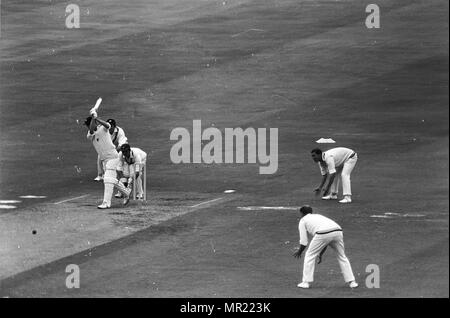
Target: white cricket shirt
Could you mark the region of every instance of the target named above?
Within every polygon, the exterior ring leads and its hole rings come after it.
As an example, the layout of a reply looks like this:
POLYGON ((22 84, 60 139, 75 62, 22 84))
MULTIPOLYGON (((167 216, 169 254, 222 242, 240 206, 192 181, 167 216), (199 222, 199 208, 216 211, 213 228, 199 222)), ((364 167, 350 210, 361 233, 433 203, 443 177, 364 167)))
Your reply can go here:
POLYGON ((341 167, 349 158, 354 152, 352 149, 341 147, 337 147, 339 148, 334 148, 329 150, 322 153, 322 158, 324 161, 324 163, 319 162, 319 167, 322 175, 326 175, 328 173, 332 174, 336 172, 336 168, 341 167))
POLYGON ((309 242, 308 238, 308 234, 314 236, 318 232, 325 232, 342 228, 334 221, 326 217, 319 214, 307 214, 300 220, 298 228, 299 228, 300 244, 306 246, 309 242))
POLYGON ((145 164, 147 157, 147 156, 146 152, 145 152, 139 148, 131 147, 131 150, 129 162, 127 162, 125 158, 122 153, 123 152, 119 152, 119 154, 120 162, 118 167, 117 170, 122 171, 123 171, 123 166, 126 164, 130 165, 131 164, 135 164, 135 167, 136 171, 139 171, 141 167, 145 164))
POLYGON ((114 159, 118 158, 118 154, 114 145, 111 139, 108 128, 104 127, 103 125, 99 125, 92 135, 88 130, 87 138, 92 141, 93 145, 97 152, 101 160, 114 159))

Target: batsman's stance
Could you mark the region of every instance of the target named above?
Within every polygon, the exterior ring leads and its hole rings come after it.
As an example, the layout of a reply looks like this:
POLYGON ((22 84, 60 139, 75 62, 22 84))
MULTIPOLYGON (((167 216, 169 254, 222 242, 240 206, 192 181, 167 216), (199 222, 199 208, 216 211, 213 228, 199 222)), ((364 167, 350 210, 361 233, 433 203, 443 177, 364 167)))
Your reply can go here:
MULTIPOLYGON (((142 150, 136 147, 132 147, 128 144, 123 144, 120 151, 119 156, 120 161, 117 169, 122 175, 120 181, 127 185, 128 188, 131 189, 133 180, 133 174, 135 174, 137 198, 138 200, 142 200, 144 191, 143 190, 142 176, 143 170, 146 164, 147 154, 142 150)), ((117 193, 115 197, 121 197, 121 193, 117 193)))
MULTIPOLYGON (((107 122, 112 126, 109 130, 113 144, 116 146, 116 150, 119 152, 122 145, 128 142, 127 138, 124 131, 121 127, 117 126, 116 121, 113 119, 108 119, 107 122)), ((103 170, 102 163, 100 159, 100 156, 98 156, 97 161, 97 177, 93 180, 97 181, 101 181, 103 178, 104 171, 103 170)))
POLYGON ((312 214, 313 210, 310 206, 304 206, 300 208, 301 218, 299 224, 300 246, 298 250, 293 254, 296 258, 300 258, 302 253, 308 244, 308 234, 313 237, 306 252, 304 261, 302 282, 297 285, 300 288, 308 288, 313 281, 316 259, 317 257, 320 264, 323 253, 329 245, 337 254, 337 258, 345 281, 351 289, 358 287, 349 261, 345 254, 343 238, 343 232, 340 226, 332 220, 319 214, 312 214))
POLYGON ((124 204, 127 204, 129 200, 130 190, 125 187, 122 183, 117 180, 117 174, 116 169, 119 164, 119 156, 109 134, 110 124, 103 120, 97 117, 97 113, 95 111, 91 111, 91 116, 87 117, 85 124, 88 128, 87 139, 92 141, 93 145, 97 152, 102 163, 104 174, 104 196, 102 204, 97 207, 100 209, 106 209, 111 207, 111 200, 113 195, 114 187, 116 187, 125 197, 124 204))

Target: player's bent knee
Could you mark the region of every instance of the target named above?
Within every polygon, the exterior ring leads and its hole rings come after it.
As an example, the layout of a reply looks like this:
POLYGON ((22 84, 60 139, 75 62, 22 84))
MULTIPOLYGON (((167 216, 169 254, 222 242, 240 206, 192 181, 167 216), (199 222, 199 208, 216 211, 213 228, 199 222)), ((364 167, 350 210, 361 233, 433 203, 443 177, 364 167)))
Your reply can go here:
POLYGON ((116 178, 108 177, 110 176, 105 176, 103 180, 104 180, 104 183, 111 184, 115 185, 118 182, 116 178))

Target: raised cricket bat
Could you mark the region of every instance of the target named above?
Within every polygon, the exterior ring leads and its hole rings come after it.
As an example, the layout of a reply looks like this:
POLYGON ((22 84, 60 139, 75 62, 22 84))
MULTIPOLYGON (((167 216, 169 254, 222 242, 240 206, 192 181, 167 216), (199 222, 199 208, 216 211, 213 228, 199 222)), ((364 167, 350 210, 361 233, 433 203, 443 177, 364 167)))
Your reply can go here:
POLYGON ((102 100, 101 96, 96 102, 95 106, 90 110, 91 115, 93 112, 97 112, 100 105, 102 101, 102 100))

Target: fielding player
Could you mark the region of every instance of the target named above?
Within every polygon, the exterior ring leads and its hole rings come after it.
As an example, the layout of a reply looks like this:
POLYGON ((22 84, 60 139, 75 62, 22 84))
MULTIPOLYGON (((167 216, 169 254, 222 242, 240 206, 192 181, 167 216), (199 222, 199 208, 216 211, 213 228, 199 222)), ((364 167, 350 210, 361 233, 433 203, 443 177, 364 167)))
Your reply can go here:
POLYGON ((337 147, 324 152, 320 149, 316 148, 311 151, 312 159, 318 163, 321 173, 323 177, 320 186, 314 190, 318 196, 321 192, 323 187, 329 175, 329 180, 328 184, 324 190, 322 199, 327 200, 336 200, 339 189, 339 184, 342 179, 343 193, 344 197, 339 203, 352 203, 351 194, 352 196, 350 175, 356 164, 358 158, 356 152, 350 149, 342 147, 337 147))
POLYGON ((340 226, 332 220, 324 216, 317 214, 312 214, 312 208, 309 206, 304 206, 300 208, 301 218, 299 224, 300 246, 298 250, 293 254, 296 258, 300 258, 302 253, 308 244, 308 234, 313 237, 306 252, 304 261, 302 282, 297 285, 300 288, 309 288, 313 281, 316 257, 321 263, 321 257, 328 245, 337 253, 337 257, 345 282, 352 288, 358 287, 349 261, 345 254, 343 238, 343 232, 340 226))
MULTIPOLYGON (((108 119, 107 121, 111 126, 109 130, 113 144, 115 145, 117 151, 119 152, 122 145, 128 142, 127 138, 125 135, 124 131, 121 127, 117 126, 116 121, 113 119, 108 119)), ((103 170, 102 164, 100 158, 100 156, 98 156, 97 161, 97 177, 93 180, 97 181, 101 181, 103 178, 104 171, 103 170)))
POLYGON ((103 171, 105 171, 103 180, 104 184, 104 196, 102 204, 97 207, 100 209, 105 209, 110 208, 114 189, 115 186, 125 197, 124 204, 127 204, 129 200, 130 190, 125 187, 122 183, 117 180, 117 174, 116 169, 119 163, 119 156, 110 136, 109 130, 111 125, 97 117, 97 112, 92 112, 90 116, 86 119, 85 124, 88 128, 87 138, 92 141, 93 145, 97 152, 102 164, 103 171))
MULTIPOLYGON (((144 166, 146 165, 147 155, 144 151, 136 147, 132 147, 128 144, 124 144, 121 148, 119 155, 120 162, 117 169, 122 175, 120 181, 127 185, 128 188, 131 189, 133 179, 132 177, 135 173, 136 181, 136 185, 137 199, 142 200, 143 198, 143 186, 142 175, 144 166)), ((121 193, 117 193, 115 197, 121 197, 121 193)))

